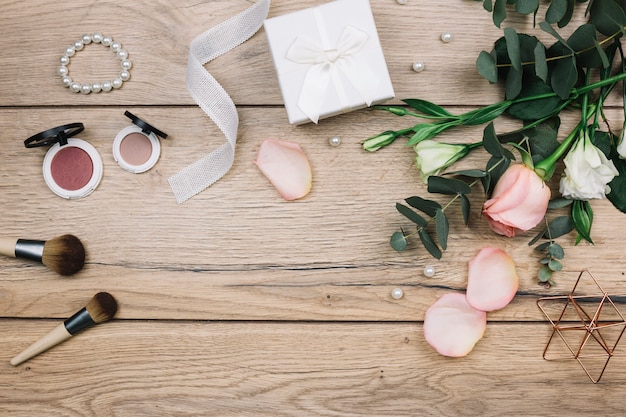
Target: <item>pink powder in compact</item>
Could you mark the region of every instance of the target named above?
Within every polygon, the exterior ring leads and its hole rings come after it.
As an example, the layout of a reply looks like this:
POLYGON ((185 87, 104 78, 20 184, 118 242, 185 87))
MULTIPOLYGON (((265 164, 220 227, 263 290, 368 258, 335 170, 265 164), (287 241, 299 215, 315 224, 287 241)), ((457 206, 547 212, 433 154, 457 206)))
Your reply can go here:
POLYGON ((88 184, 93 174, 93 162, 87 152, 77 147, 65 145, 60 151, 55 154, 50 166, 50 172, 54 180, 58 186, 66 190, 71 191, 79 190, 88 184))
POLYGON ((149 139, 144 135, 140 133, 131 133, 123 138, 120 144, 120 155, 129 165, 139 166, 145 164, 150 159, 152 152, 152 145, 149 139))

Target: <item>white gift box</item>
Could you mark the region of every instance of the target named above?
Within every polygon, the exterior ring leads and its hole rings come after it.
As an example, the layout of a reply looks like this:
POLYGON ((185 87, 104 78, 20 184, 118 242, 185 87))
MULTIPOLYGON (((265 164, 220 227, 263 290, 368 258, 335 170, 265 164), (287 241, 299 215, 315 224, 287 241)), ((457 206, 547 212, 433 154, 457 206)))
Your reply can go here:
POLYGON ((290 124, 300 124, 321 119, 379 103, 394 97, 394 93, 370 6, 369 0, 336 0, 322 5, 264 20, 264 26, 290 124))

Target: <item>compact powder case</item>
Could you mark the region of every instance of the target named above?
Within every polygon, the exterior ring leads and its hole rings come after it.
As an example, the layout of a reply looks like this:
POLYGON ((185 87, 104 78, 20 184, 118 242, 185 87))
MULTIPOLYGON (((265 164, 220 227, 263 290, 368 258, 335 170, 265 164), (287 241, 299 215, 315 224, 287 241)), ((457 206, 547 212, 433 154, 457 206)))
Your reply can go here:
POLYGON ((113 157, 123 169, 133 173, 142 173, 152 168, 159 159, 161 147, 158 137, 167 138, 167 134, 157 129, 131 113, 127 111, 123 114, 132 120, 133 125, 127 127, 121 130, 117 135, 113 143, 113 157))
POLYGON ((32 148, 52 145, 44 157, 43 168, 44 179, 49 188, 58 196, 69 199, 76 199, 84 197, 92 193, 100 183, 103 173, 103 165, 101 157, 95 148, 84 140, 72 137, 84 130, 84 125, 80 123, 72 123, 47 130, 24 140, 25 147, 32 148))

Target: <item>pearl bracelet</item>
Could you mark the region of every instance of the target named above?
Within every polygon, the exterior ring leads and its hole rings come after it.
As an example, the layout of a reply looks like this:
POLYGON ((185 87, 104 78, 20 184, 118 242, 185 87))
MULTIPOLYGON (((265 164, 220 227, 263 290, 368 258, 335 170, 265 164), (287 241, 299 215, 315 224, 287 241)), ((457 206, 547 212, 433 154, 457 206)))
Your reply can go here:
POLYGON ((110 36, 103 35, 100 33, 94 33, 93 35, 85 34, 81 38, 65 49, 64 55, 60 58, 60 65, 57 69, 57 73, 61 78, 62 84, 73 92, 87 94, 91 93, 108 92, 121 87, 124 82, 130 80, 130 70, 132 66, 132 62, 128 59, 128 53, 119 42, 114 41, 110 36), (121 70, 118 76, 110 80, 100 82, 86 83, 80 83, 73 80, 69 75, 69 70, 70 58, 74 56, 77 52, 83 50, 85 45, 92 43, 92 42, 101 44, 111 49, 116 55, 121 63, 121 70))

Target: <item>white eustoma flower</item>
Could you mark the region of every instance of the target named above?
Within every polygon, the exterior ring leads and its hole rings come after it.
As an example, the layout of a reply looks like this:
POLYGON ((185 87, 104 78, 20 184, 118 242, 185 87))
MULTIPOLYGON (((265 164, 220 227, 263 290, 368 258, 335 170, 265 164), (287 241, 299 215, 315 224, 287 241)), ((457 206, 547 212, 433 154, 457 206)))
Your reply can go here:
POLYGON ((610 188, 607 184, 612 181, 614 177, 618 175, 618 172, 612 161, 608 160, 602 151, 597 148, 591 141, 586 131, 580 135, 575 144, 564 159, 565 168, 564 175, 561 179, 559 189, 563 197, 581 200, 600 199, 604 198, 606 194, 610 192, 610 188))
POLYGON ((432 140, 423 140, 414 147, 416 154, 416 165, 421 173, 422 180, 426 183, 429 176, 433 175, 437 175, 455 162, 467 155, 471 149, 471 145, 461 144, 450 144, 442 143, 432 140))

